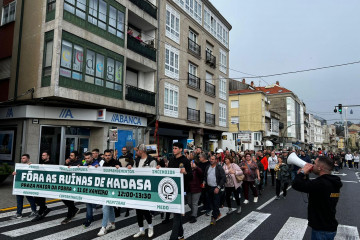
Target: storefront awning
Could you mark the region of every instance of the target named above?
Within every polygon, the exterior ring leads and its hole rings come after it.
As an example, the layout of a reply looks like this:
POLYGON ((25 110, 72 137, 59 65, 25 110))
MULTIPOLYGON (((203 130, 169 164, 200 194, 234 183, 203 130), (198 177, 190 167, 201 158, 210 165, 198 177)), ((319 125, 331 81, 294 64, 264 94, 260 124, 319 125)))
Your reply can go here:
POLYGON ((273 147, 274 146, 272 141, 268 140, 265 141, 265 146, 268 147, 273 147))

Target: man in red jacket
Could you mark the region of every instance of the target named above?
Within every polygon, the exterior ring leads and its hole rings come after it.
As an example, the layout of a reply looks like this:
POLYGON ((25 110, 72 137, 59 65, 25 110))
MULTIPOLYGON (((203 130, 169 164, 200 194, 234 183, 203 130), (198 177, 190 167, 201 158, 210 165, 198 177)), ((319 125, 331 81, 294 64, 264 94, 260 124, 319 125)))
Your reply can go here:
POLYGON ((258 160, 260 160, 264 167, 264 180, 263 185, 264 183, 263 187, 263 189, 266 184, 267 186, 267 179, 268 165, 268 161, 266 155, 265 157, 261 151, 259 151, 259 156, 258 160))

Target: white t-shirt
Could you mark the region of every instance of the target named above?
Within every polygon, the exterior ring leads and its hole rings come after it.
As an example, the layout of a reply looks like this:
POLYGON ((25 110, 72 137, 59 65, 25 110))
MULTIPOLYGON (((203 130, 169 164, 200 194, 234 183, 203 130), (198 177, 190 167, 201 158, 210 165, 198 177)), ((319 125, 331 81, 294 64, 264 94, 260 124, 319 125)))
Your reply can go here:
POLYGON ((345 160, 352 160, 353 158, 352 154, 346 154, 345 156, 345 160))
POLYGON ((360 157, 358 156, 354 156, 354 162, 359 162, 360 157))

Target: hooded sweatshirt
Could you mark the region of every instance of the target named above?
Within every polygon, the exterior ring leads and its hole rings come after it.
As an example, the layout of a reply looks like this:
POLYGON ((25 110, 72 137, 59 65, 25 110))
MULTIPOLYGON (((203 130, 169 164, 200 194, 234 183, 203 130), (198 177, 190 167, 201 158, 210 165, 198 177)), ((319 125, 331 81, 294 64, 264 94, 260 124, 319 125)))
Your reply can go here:
POLYGON ((340 189, 342 185, 341 179, 337 176, 326 174, 320 176, 313 180, 304 179, 305 175, 302 173, 298 173, 293 183, 293 188, 298 191, 307 193, 309 194, 308 207, 308 225, 312 228, 319 231, 323 231, 334 232, 337 230, 338 223, 335 217, 336 211, 336 207, 340 194, 340 189))

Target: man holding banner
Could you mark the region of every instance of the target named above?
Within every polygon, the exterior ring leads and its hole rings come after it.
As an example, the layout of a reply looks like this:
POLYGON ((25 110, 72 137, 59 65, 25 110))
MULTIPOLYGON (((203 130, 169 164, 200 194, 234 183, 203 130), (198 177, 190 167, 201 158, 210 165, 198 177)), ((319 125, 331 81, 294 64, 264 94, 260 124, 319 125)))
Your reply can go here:
MULTIPOLYGON (((40 207, 38 212, 37 216, 30 221, 34 222, 39 221, 43 219, 51 210, 51 209, 46 206, 46 198, 40 197, 35 197, 35 203, 40 207)), ((53 164, 53 161, 50 160, 50 156, 49 152, 45 151, 42 154, 41 159, 39 163, 42 164, 53 164)))
MULTIPOLYGON (((80 209, 76 208, 75 206, 75 202, 70 200, 62 200, 65 205, 67 206, 68 210, 66 218, 60 223, 62 224, 66 224, 70 222, 74 216, 80 212, 80 209)), ((70 154, 69 158, 65 160, 65 166, 69 166, 67 167, 74 166, 81 166, 81 160, 79 160, 79 155, 77 151, 72 151, 70 154)))
MULTIPOLYGON (((145 144, 141 144, 137 147, 133 149, 136 151, 135 167, 138 168, 156 168, 157 164, 156 160, 151 157, 151 156, 147 154, 145 144)), ((148 232, 148 237, 150 237, 151 238, 154 234, 154 229, 152 223, 152 218, 151 214, 149 210, 137 209, 136 208, 136 213, 138 225, 139 225, 140 231, 132 237, 137 238, 145 235, 144 224, 143 222, 145 217, 149 227, 148 232)), ((128 169, 131 169, 131 165, 128 165, 128 169)))
MULTIPOLYGON (((173 142, 173 152, 174 158, 169 159, 168 168, 180 168, 180 173, 184 174, 184 193, 185 195, 187 190, 188 191, 189 184, 192 179, 193 176, 191 167, 190 162, 184 155, 182 155, 183 148, 183 144, 179 142, 175 142, 174 144, 173 142)), ((184 232, 182 224, 182 215, 178 213, 174 213, 172 232, 170 238, 170 240, 180 240, 184 239, 184 232)))

